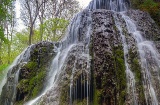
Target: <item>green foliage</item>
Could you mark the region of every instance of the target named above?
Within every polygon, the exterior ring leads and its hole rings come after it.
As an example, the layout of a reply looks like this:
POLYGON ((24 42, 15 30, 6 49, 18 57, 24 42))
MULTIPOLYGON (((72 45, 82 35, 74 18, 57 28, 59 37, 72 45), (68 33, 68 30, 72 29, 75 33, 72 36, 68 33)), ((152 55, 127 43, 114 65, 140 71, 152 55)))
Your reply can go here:
POLYGON ((140 6, 141 9, 148 12, 152 14, 158 13, 159 11, 159 7, 158 3, 157 3, 152 0, 145 0, 140 6))
POLYGON ((10 24, 13 24, 14 12, 14 5, 13 5, 15 0, 1 0, 0 3, 0 64, 8 64, 10 63, 10 59, 12 59, 10 55, 11 53, 10 54, 11 48, 11 42, 12 44, 11 40, 12 34, 10 34, 14 31, 12 31, 13 27, 14 26, 10 24))
POLYGON ((46 71, 44 67, 38 68, 37 62, 31 62, 33 61, 29 62, 23 67, 23 68, 30 71, 26 79, 24 79, 20 80, 20 83, 18 84, 18 88, 21 92, 29 94, 27 96, 27 100, 30 99, 31 99, 37 96, 41 90, 42 90, 43 86, 44 79, 46 75, 46 71))
POLYGON ((28 62, 25 66, 30 69, 33 70, 39 65, 35 62, 28 62))
POLYGON ((10 16, 9 12, 8 14, 8 8, 13 4, 11 3, 15 0, 1 0, 0 3, 0 40, 4 41, 5 43, 7 40, 4 36, 4 26, 3 22, 7 20, 9 20, 10 16))
POLYGON ((131 1, 133 8, 140 9, 140 10, 148 12, 158 25, 160 26, 160 3, 158 2, 155 1, 157 0, 131 0, 131 1))
POLYGON ((4 65, 0 65, 0 73, 2 71, 8 67, 8 64, 2 64, 4 65))
POLYGON ((144 103, 145 102, 145 98, 143 84, 142 82, 143 78, 141 72, 141 67, 138 60, 137 56, 137 52, 134 53, 132 50, 129 50, 130 59, 131 63, 131 67, 130 65, 131 70, 135 73, 135 80, 137 89, 139 93, 139 97, 140 103, 144 103))
POLYGON ((8 39, 6 37, 5 39, 4 30, 2 26, 0 26, 0 39, 6 43, 8 43, 8 39))
POLYGON ((117 91, 119 95, 118 99, 118 103, 119 105, 123 105, 125 104, 125 100, 126 94, 127 85, 126 82, 127 84, 126 77, 125 65, 124 60, 124 54, 122 48, 123 47, 116 47, 115 49, 114 47, 114 51, 115 57, 114 55, 115 60, 116 74, 117 79, 115 80, 117 81, 116 85, 117 91))
MULTIPOLYGON (((43 46, 39 47, 35 47, 35 48, 31 53, 30 61, 22 67, 21 71, 21 75, 19 79, 19 82, 17 87, 18 89, 19 95, 24 95, 24 97, 22 97, 18 100, 17 101, 16 105, 20 105, 19 103, 23 104, 25 99, 25 101, 30 100, 34 98, 41 92, 44 87, 44 84, 43 84, 46 78, 44 77, 46 77, 49 63, 51 61, 52 57, 53 56, 46 53, 48 53, 53 50, 49 50, 49 52, 48 51, 47 49, 46 51, 46 46, 43 46), (42 52, 40 53, 38 53, 38 52, 40 48, 42 52), (39 54, 41 55, 39 59, 39 56, 39 54), (37 59, 38 59, 40 60, 38 62, 37 59)), ((53 47, 52 45, 50 48, 53 47)))
POLYGON ((85 99, 81 100, 78 100, 74 102, 73 101, 73 105, 87 105, 87 100, 85 99))
MULTIPOLYGON (((39 29, 35 29, 34 32, 33 38, 32 39, 32 43, 35 44, 40 41, 41 41, 41 37, 40 34, 41 36, 40 31, 39 29)), ((45 35, 44 34, 44 36, 45 36, 45 35)))
POLYGON ((64 19, 58 18, 53 18, 46 20, 43 25, 44 26, 40 26, 43 27, 45 36, 43 38, 44 40, 55 41, 59 40, 63 37, 61 36, 64 36, 65 31, 69 23, 69 21, 64 19))
POLYGON ((1 46, 1 50, 0 48, 1 52, 0 51, 1 55, 2 64, 8 64, 8 60, 10 60, 10 62, 14 62, 13 61, 28 45, 27 43, 28 41, 28 35, 26 30, 21 31, 23 32, 17 32, 13 37, 12 42, 10 41, 6 41, 7 43, 5 44, 4 42, 1 46), (12 46, 10 50, 11 54, 10 52, 10 56, 8 56, 8 44, 12 44, 12 46))
POLYGON ((0 5, 0 17, 1 15, 0 20, 3 21, 9 16, 9 15, 7 11, 7 8, 6 7, 11 5, 11 4, 13 0, 1 0, 0 5))
POLYGON ((5 70, 8 66, 8 64, 4 64, 0 65, 0 82, 3 77, 3 70, 5 70))
POLYGON ((146 0, 141 6, 140 4, 140 9, 141 9, 150 13, 151 17, 155 20, 158 25, 160 26, 160 3, 156 2, 155 2, 152 0, 146 0))
POLYGON ((98 105, 102 102, 100 102, 102 98, 102 94, 101 90, 99 90, 95 89, 94 94, 93 104, 96 105, 98 105))

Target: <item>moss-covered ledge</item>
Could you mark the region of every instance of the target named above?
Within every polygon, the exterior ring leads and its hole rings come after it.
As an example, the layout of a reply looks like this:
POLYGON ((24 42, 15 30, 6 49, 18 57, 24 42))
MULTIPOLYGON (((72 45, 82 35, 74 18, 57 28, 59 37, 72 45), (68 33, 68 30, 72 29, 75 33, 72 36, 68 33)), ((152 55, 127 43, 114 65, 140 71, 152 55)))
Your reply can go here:
POLYGON ((10 89, 9 88, 13 89, 14 87, 14 85, 10 87, 9 84, 6 84, 2 94, 1 98, 2 98, 0 102, 3 103, 5 102, 14 104, 15 105, 21 105, 25 102, 37 96, 42 91, 44 83, 45 83, 49 65, 50 65, 51 61, 55 54, 53 50, 54 48, 54 44, 51 42, 47 42, 43 41, 45 42, 40 42, 34 45, 31 45, 29 50, 29 54, 28 53, 23 55, 23 57, 25 57, 29 55, 29 60, 28 62, 22 60, 15 66, 13 68, 8 74, 8 78, 7 81, 14 84, 14 81, 12 82, 10 82, 10 78, 18 78, 15 76, 19 76, 18 79, 18 84, 15 84, 16 86, 16 90, 14 94, 13 92, 15 98, 13 98, 7 94, 3 94, 6 90, 7 91, 5 88, 10 89), (17 73, 19 70, 19 75, 17 75, 17 73), (3 100, 3 97, 7 97, 5 98, 3 100), (22 64, 23 62, 23 66, 22 64))
POLYGON ((15 105, 23 105, 23 103, 27 101, 36 97, 41 92, 44 87, 44 85, 46 77, 48 70, 48 68, 54 55, 55 54, 53 50, 54 48, 54 44, 50 42, 40 42, 40 43, 33 45, 33 50, 31 50, 30 54, 30 58, 29 62, 28 62, 20 69, 19 80, 17 87, 17 93, 15 105))

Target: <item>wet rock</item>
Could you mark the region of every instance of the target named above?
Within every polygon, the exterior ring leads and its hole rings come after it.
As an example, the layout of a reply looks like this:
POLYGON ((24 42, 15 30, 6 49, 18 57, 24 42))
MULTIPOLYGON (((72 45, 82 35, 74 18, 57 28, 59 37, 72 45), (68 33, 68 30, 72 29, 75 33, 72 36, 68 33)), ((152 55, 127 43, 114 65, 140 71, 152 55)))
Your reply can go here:
POLYGON ((156 24, 154 20, 150 17, 149 13, 138 10, 130 10, 126 12, 126 16, 127 15, 132 19, 134 20, 136 24, 139 31, 140 31, 144 38, 148 39, 146 40, 150 40, 157 41, 158 40, 160 33, 159 28, 156 24))
POLYGON ((33 97, 33 94, 34 94, 34 98, 43 88, 43 83, 45 80, 45 74, 47 73, 47 69, 46 69, 50 63, 51 58, 54 57, 54 53, 55 54, 53 50, 54 46, 54 44, 50 42, 40 42, 40 43, 33 45, 30 46, 25 52, 21 54, 19 58, 16 62, 13 67, 10 68, 7 79, 7 82, 3 88, 3 91, 1 95, 0 102, 2 104, 8 105, 13 104, 15 105, 19 103, 19 101, 23 101, 22 103, 33 97), (41 77, 37 77, 38 81, 33 79, 37 75, 41 75, 41 77), (34 92, 35 89, 40 89, 35 93, 32 92, 34 92), (42 72, 44 73, 42 76, 42 72), (40 84, 38 83, 39 81, 40 83, 40 84), (32 84, 31 82, 32 80, 32 84), (37 88, 38 87, 40 88, 37 88))
POLYGON ((126 82, 125 79, 121 78, 118 78, 118 70, 119 72, 120 70, 125 77, 125 72, 124 65, 122 64, 122 69, 117 68, 116 62, 115 60, 119 58, 115 56, 118 54, 114 53, 118 50, 120 50, 122 55, 118 56, 121 57, 122 57, 122 62, 120 63, 124 63, 123 59, 123 55, 122 41, 119 33, 117 29, 115 24, 113 14, 114 16, 114 12, 105 10, 95 10, 92 14, 93 20, 92 25, 93 30, 92 39, 91 43, 93 44, 92 47, 93 50, 91 50, 93 57, 93 69, 94 75, 93 75, 95 83, 94 82, 95 89, 94 91, 96 95, 95 94, 94 99, 97 98, 98 98, 98 100, 97 104, 102 105, 109 105, 120 104, 125 103, 125 92, 122 96, 122 91, 125 91, 126 85, 125 86, 126 82), (123 89, 117 87, 120 86, 119 82, 118 84, 117 77, 122 83, 122 81, 125 82, 124 85, 120 85, 123 87, 123 89))

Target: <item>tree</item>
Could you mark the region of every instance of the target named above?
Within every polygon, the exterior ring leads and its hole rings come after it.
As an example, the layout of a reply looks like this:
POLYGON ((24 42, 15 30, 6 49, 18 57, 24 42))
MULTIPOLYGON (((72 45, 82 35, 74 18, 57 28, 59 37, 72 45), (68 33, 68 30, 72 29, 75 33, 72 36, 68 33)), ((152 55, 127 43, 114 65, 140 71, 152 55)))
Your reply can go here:
POLYGON ((28 44, 30 45, 32 42, 33 31, 36 20, 38 15, 39 15, 39 11, 41 7, 47 0, 22 0, 21 3, 22 10, 21 11, 21 18, 25 24, 29 29, 30 33, 29 34, 29 40, 28 44))
POLYGON ((75 14, 81 10, 83 8, 80 8, 79 3, 78 1, 74 0, 49 0, 46 5, 46 17, 47 19, 52 18, 63 18, 67 20, 70 20, 73 16, 75 14))
POLYGON ((43 25, 45 16, 46 4, 45 0, 42 0, 43 3, 39 11, 39 15, 37 16, 39 16, 40 26, 40 41, 42 41, 43 37, 43 26, 42 28, 43 25))
MULTIPOLYGON (((9 31, 8 25, 9 21, 13 20, 12 19, 12 16, 11 11, 13 11, 13 1, 15 0, 1 0, 0 3, 0 64, 2 64, 2 46, 4 43, 8 43, 9 42, 9 38, 8 35, 10 34, 8 34, 10 30, 9 31), (5 36, 5 32, 7 32, 7 39, 5 36)), ((8 52, 10 48, 9 47, 9 43, 8 46, 8 52)))
POLYGON ((48 41, 56 41, 61 39, 63 35, 64 36, 65 35, 65 31, 69 23, 69 21, 61 18, 62 19, 58 18, 53 18, 46 20, 44 24, 43 25, 45 35, 44 39, 48 41))
POLYGON ((39 27, 40 33, 40 40, 41 42, 44 38, 42 37, 45 37, 44 29, 46 25, 43 25, 45 21, 50 20, 48 19, 60 18, 60 19, 62 18, 66 20, 70 20, 73 15, 74 14, 78 11, 80 10, 79 5, 79 3, 75 0, 22 0, 20 4, 21 4, 21 18, 26 26, 28 27, 30 32, 29 35, 29 46, 32 43, 34 31, 35 27, 37 27, 39 23, 40 29, 39 27))
POLYGON ((16 21, 15 16, 14 5, 15 5, 13 1, 12 5, 7 7, 8 11, 8 12, 10 15, 11 16, 7 17, 7 19, 4 23, 4 28, 6 37, 8 41, 7 44, 8 50, 7 48, 8 58, 7 61, 8 59, 8 64, 10 64, 11 53, 11 49, 12 41, 13 33, 15 26, 16 22, 14 21, 16 21))

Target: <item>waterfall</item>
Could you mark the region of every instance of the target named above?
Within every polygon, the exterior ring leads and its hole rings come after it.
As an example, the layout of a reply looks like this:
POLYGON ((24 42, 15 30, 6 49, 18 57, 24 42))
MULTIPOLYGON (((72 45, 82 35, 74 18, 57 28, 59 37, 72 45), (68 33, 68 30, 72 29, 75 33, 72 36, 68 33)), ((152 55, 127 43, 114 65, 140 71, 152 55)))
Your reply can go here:
POLYGON ((123 31, 123 23, 120 23, 118 19, 119 19, 116 13, 115 12, 114 18, 116 26, 120 32, 120 33, 122 40, 124 53, 124 57, 126 70, 127 84, 128 88, 127 91, 128 89, 128 94, 132 94, 133 95, 129 97, 133 97, 132 104, 134 105, 138 105, 137 100, 136 91, 135 82, 135 78, 134 74, 130 68, 130 66, 128 62, 129 52, 129 46, 127 42, 126 41, 125 33, 123 31))
MULTIPOLYGON (((54 49, 55 49, 57 53, 52 62, 47 78, 47 82, 46 87, 40 95, 36 98, 26 103, 25 105, 36 105, 46 100, 44 99, 46 94, 52 94, 57 88, 60 81, 60 78, 64 71, 65 68, 66 70, 67 61, 72 52, 73 52, 73 56, 76 56, 75 61, 73 65, 73 67, 71 71, 70 84, 70 105, 72 105, 72 104, 77 97, 75 95, 79 91, 75 91, 76 85, 77 87, 76 82, 73 78, 75 77, 76 67, 78 63, 82 64, 82 72, 81 76, 83 76, 83 73, 88 75, 81 78, 82 79, 86 79, 87 81, 86 87, 84 84, 84 88, 81 92, 83 91, 85 95, 80 98, 87 97, 87 105, 88 105, 89 101, 89 91, 90 79, 89 81, 90 75, 90 62, 89 47, 91 27, 91 15, 89 11, 87 10, 77 14, 72 20, 68 28, 68 32, 65 38, 60 41, 58 46, 55 46, 54 49), (83 29, 82 28, 84 24, 83 25, 84 21, 86 24, 87 32, 82 33, 83 29), (84 65, 84 60, 87 64, 87 67, 83 67, 84 65), (77 50, 78 48, 78 52, 74 52, 77 50)), ((46 98, 50 100, 54 98, 50 96, 46 98)), ((57 104, 59 103, 58 100, 57 101, 52 103, 53 104, 57 104)), ((56 94, 54 97, 57 97, 56 94)))
MULTIPOLYGON (((77 94, 77 88, 76 90, 77 84, 74 88, 74 84, 76 84, 73 78, 74 78, 76 70, 76 64, 81 58, 82 60, 84 59, 86 60, 87 66, 85 70, 84 71, 82 66, 82 70, 81 72, 82 74, 80 78, 80 82, 87 81, 85 82, 84 82, 84 86, 81 85, 81 101, 85 96, 87 99, 87 105, 89 104, 90 80, 90 61, 89 48, 91 29, 92 31, 91 24, 91 20, 92 18, 90 12, 94 9, 106 9, 116 11, 123 11, 127 9, 129 7, 125 4, 130 3, 126 1, 128 0, 111 0, 108 2, 107 2, 104 0, 93 0, 89 5, 86 10, 83 11, 77 14, 72 20, 68 28, 68 32, 65 38, 61 40, 59 47, 56 49, 59 49, 56 56, 53 60, 48 77, 48 81, 46 87, 48 88, 45 88, 41 95, 34 99, 26 103, 26 105, 33 105, 43 101, 43 97, 45 97, 45 94, 52 94, 49 92, 54 92, 52 91, 56 90, 57 85, 59 82, 60 76, 63 72, 64 71, 62 70, 66 68, 66 63, 69 55, 75 47, 80 46, 78 45, 82 46, 83 49, 79 49, 81 50, 80 54, 74 54, 75 58, 75 63, 74 61, 73 67, 71 71, 70 84, 70 90, 69 94, 70 98, 70 105, 72 105, 74 101, 77 97, 74 95, 77 94), (83 33, 84 23, 88 23, 87 24, 85 27, 87 30, 88 31, 84 32, 83 33), (75 94, 75 89, 76 91, 76 93, 75 94), (84 75, 87 74, 86 76, 84 75)), ((59 104, 56 102, 52 104, 59 104)), ((47 98, 50 100, 51 100, 51 98, 47 98)), ((83 63, 82 61, 82 65, 84 65, 83 63)), ((74 105, 76 103, 75 101, 74 105)))
MULTIPOLYGON (((100 98, 101 104, 116 104, 139 105, 141 104, 141 95, 144 95, 144 100, 143 104, 152 105, 159 105, 160 79, 160 55, 156 48, 154 42, 149 40, 143 36, 141 31, 138 27, 136 21, 128 15, 126 11, 130 6, 129 0, 92 0, 86 9, 76 14, 68 27, 66 35, 61 41, 54 43, 54 47, 53 51, 55 55, 54 56, 47 70, 47 74, 45 80, 44 86, 37 96, 23 104, 28 105, 57 105, 61 104, 66 105, 76 105, 83 104, 85 105, 98 104, 93 102, 94 94, 98 96, 95 98, 100 98), (137 69, 140 74, 139 81, 137 78, 136 70, 134 70, 131 60, 133 58, 130 52, 134 52, 134 58, 136 55, 137 66, 139 65, 140 69, 137 69), (95 46, 94 50, 99 50, 99 52, 93 51, 93 56, 91 50, 92 45, 95 46), (126 83, 121 83, 124 85, 120 85, 116 82, 124 82, 123 80, 125 77, 126 83), (93 73, 92 69, 96 71, 93 72, 98 74, 91 74, 93 73), (118 63, 123 63, 124 67, 119 67, 123 65, 118 63), (102 46, 103 50, 100 50, 102 46), (101 82, 98 84, 95 82, 101 82), (94 63, 90 62, 93 60, 94 63), (95 43, 92 41, 96 41, 95 43)), ((23 65, 30 61, 30 54, 35 47, 31 45, 19 55, 10 67, 6 70, 5 77, 3 81, 0 85, 0 95, 3 85, 7 90, 10 86, 12 87, 11 96, 9 99, 5 100, 5 105, 13 105, 16 99, 17 89, 17 85, 19 81, 20 69, 23 65), (14 83, 13 84, 9 77, 7 81, 7 75, 11 75, 12 79, 14 83)))
POLYGON ((88 8, 92 10, 97 9, 104 9, 116 11, 118 12, 127 10, 129 8, 130 4, 129 0, 92 0, 89 5, 88 8))
POLYGON ((143 83, 144 87, 144 91, 147 105, 158 105, 158 102, 156 94, 156 87, 154 82, 155 80, 159 81, 159 77, 160 59, 160 55, 154 46, 154 44, 150 41, 149 41, 142 37, 142 34, 141 36, 140 31, 138 31, 135 24, 133 20, 123 14, 122 15, 122 16, 125 21, 126 22, 129 33, 131 33, 135 39, 137 44, 138 49, 141 61, 141 66, 144 80, 143 83), (157 75, 155 79, 153 76, 153 75, 157 75))
MULTIPOLYGON (((0 93, 1 95, 2 88, 6 82, 7 78, 7 73, 12 71, 12 68, 18 64, 22 62, 27 62, 29 60, 30 54, 31 53, 29 53, 32 46, 30 46, 27 48, 18 56, 16 58, 10 66, 5 70, 4 71, 4 77, 0 85, 0 93)), ((17 78, 16 76, 15 78, 17 78)), ((17 71, 17 73, 18 73, 18 72, 17 71)))
POLYGON ((120 12, 122 13, 115 13, 114 18, 116 26, 120 32, 120 36, 121 34, 124 50, 124 55, 126 70, 128 85, 128 93, 131 94, 132 94, 133 99, 131 104, 138 105, 137 99, 137 95, 136 89, 134 72, 130 69, 128 62, 128 58, 129 54, 128 53, 130 48, 130 44, 129 46, 126 41, 127 35, 126 37, 124 31, 123 33, 124 28, 122 19, 120 23, 119 18, 120 17, 123 19, 126 25, 128 33, 132 35, 132 36, 135 40, 136 46, 138 48, 139 56, 140 56, 141 72, 143 76, 143 84, 145 97, 146 103, 148 105, 158 105, 157 94, 156 89, 157 91, 157 87, 155 87, 160 83, 158 82, 156 86, 156 84, 155 80, 156 81, 159 81, 160 77, 159 79, 160 57, 160 55, 156 49, 156 48, 153 42, 146 39, 142 37, 141 32, 137 29, 136 25, 133 20, 126 15, 125 12, 120 12))
POLYGON ((11 101, 11 103, 7 101, 10 101, 8 100, 5 101, 5 105, 12 104, 10 105, 14 104, 12 102, 13 99, 14 101, 16 97, 16 93, 17 89, 16 89, 18 82, 19 74, 19 70, 21 66, 27 62, 28 62, 30 56, 30 52, 32 48, 32 45, 30 46, 23 51, 14 61, 8 68, 9 69, 6 69, 4 73, 4 77, 0 85, 0 95, 2 91, 2 89, 6 83, 6 90, 10 90, 10 88, 13 89, 9 92, 13 92, 9 94, 12 94, 12 97, 10 97, 11 101), (15 72, 14 74, 7 83, 7 78, 8 80, 7 76, 8 74, 8 76, 11 75, 11 72, 15 72), (17 68, 16 72, 14 69, 14 68, 17 68))

